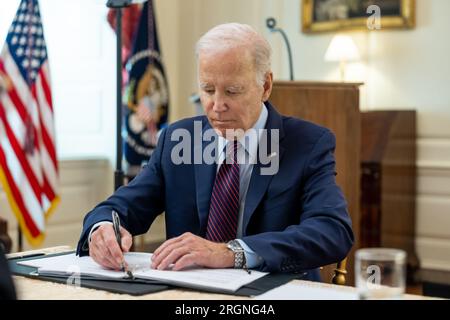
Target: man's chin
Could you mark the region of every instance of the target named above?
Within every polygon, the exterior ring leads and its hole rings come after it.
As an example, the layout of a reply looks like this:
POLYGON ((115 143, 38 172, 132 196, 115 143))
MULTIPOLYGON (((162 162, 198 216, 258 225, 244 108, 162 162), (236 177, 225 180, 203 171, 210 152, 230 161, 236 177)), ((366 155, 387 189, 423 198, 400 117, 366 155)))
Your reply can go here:
POLYGON ((210 123, 212 127, 218 135, 226 139, 230 140, 234 140, 236 138, 240 139, 239 138, 244 134, 244 130, 240 128, 237 128, 238 124, 234 121, 227 121, 209 120, 210 123))
POLYGON ((220 136, 228 140, 233 140, 237 139, 239 140, 245 134, 244 130, 240 129, 230 128, 232 127, 224 128, 220 128, 214 127, 215 132, 220 136))

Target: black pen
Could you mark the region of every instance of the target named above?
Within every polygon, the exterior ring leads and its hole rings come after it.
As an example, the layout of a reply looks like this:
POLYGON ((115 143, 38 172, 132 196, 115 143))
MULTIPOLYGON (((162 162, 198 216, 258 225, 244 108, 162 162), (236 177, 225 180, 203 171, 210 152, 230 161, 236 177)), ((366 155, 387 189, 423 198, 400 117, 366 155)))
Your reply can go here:
MULTIPOLYGON (((112 210, 112 217, 113 227, 115 234, 116 239, 118 243, 120 249, 122 250, 121 243, 120 222, 120 219, 116 211, 112 210)), ((126 269, 123 262, 121 262, 121 270, 122 272, 126 272, 128 277, 130 278, 134 278, 133 273, 132 275, 131 271, 127 270, 126 269)))

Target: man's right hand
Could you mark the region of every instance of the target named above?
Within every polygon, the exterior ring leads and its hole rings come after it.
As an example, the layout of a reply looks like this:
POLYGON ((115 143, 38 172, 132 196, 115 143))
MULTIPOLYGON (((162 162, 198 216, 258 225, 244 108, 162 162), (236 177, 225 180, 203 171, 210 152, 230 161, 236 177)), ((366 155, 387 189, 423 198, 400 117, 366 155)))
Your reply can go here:
POLYGON ((92 233, 90 242, 89 243, 89 254, 96 262, 102 266, 110 269, 119 270, 121 269, 121 265, 124 261, 123 252, 128 252, 132 244, 132 236, 127 230, 122 227, 120 229, 122 241, 120 249, 117 241, 112 224, 108 223, 100 226, 92 233))

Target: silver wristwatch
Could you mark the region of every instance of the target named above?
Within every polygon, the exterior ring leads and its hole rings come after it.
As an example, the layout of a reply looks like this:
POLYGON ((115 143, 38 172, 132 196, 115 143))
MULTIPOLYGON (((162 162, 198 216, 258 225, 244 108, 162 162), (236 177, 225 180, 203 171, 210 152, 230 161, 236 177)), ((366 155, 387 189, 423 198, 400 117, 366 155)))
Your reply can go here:
POLYGON ((237 240, 232 240, 227 243, 228 250, 229 248, 234 254, 235 260, 234 264, 234 268, 242 268, 247 270, 246 260, 244 252, 244 250, 240 244, 237 240))

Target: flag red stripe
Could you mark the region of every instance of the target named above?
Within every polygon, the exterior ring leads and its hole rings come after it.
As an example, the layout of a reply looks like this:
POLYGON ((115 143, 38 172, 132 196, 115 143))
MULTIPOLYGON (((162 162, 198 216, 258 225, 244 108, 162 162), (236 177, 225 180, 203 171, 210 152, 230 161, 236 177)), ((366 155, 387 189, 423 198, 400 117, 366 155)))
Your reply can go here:
MULTIPOLYGON (((41 136, 43 140, 45 146, 56 169, 58 168, 57 161, 56 152, 55 147, 49 135, 45 126, 42 120, 41 113, 39 110, 39 118, 41 130, 41 136)), ((36 89, 36 85, 32 85, 32 93, 34 98, 38 105, 38 109, 42 106, 40 106, 38 101, 36 89)))
POLYGON ((46 129, 44 128, 42 123, 42 119, 40 117, 42 132, 42 138, 48 152, 55 168, 57 171, 58 167, 56 153, 53 143, 49 137, 49 136, 46 129))
POLYGON ((47 81, 47 79, 45 75, 45 71, 44 73, 42 69, 39 72, 40 77, 42 84, 43 91, 48 105, 50 109, 52 112, 53 114, 53 108, 52 104, 51 91, 47 81))
POLYGON ((46 196, 49 200, 50 202, 54 200, 56 196, 47 179, 45 175, 44 173, 43 190, 46 196))
MULTIPOLYGON (((28 112, 27 109, 19 96, 15 86, 12 86, 8 91, 9 96, 11 100, 15 106, 24 124, 26 124, 28 117, 31 117, 28 112)), ((0 58, 0 69, 5 75, 9 76, 7 72, 4 67, 3 63, 0 58)), ((32 126, 33 130, 33 133, 35 137, 39 137, 36 129, 34 125, 32 126)), ((38 141, 38 139, 35 139, 35 146, 39 151, 40 147, 38 141)))
POLYGON ((29 164, 22 149, 13 132, 7 121, 3 106, 0 102, 0 118, 3 122, 9 142, 15 153, 17 158, 19 161, 23 170, 25 173, 38 201, 42 206, 41 198, 41 194, 40 185, 29 164))
MULTIPOLYGON (((27 122, 28 116, 31 119, 25 106, 19 96, 15 88, 12 88, 8 93, 10 98, 19 114, 24 124, 24 126, 27 122)), ((38 133, 33 122, 32 128, 34 136, 34 137, 38 137, 38 133)), ((38 139, 34 139, 34 145, 37 150, 41 149, 40 148, 39 144, 38 139)))
POLYGON ((15 201, 22 215, 27 228, 32 236, 36 237, 40 235, 40 231, 35 224, 24 204, 22 196, 13 179, 7 166, 6 162, 6 158, 4 154, 3 150, 0 146, 0 164, 3 169, 11 194, 15 201))

